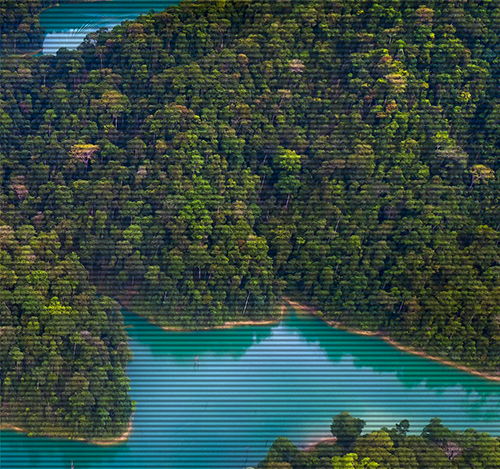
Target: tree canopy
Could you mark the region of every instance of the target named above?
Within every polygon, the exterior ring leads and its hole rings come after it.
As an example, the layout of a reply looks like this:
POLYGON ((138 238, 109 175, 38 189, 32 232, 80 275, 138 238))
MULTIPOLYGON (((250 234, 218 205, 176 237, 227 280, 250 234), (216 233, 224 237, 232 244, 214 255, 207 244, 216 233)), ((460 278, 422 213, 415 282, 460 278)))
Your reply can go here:
MULTIPOLYGON (((315 469, 329 468, 334 469, 426 469, 430 468, 465 469, 473 468, 490 469, 500 468, 500 441, 488 434, 469 429, 464 431, 454 431, 444 426, 439 418, 434 418, 423 430, 420 436, 401 434, 401 428, 409 428, 409 420, 404 420, 391 429, 385 428, 362 435, 360 429, 348 447, 339 440, 333 443, 324 441, 304 450, 300 450, 287 438, 280 437, 272 445, 265 459, 258 464, 258 469, 270 469, 277 468, 300 469, 304 468, 315 469)), ((344 412, 332 418, 334 422, 356 422, 363 421, 344 412)))

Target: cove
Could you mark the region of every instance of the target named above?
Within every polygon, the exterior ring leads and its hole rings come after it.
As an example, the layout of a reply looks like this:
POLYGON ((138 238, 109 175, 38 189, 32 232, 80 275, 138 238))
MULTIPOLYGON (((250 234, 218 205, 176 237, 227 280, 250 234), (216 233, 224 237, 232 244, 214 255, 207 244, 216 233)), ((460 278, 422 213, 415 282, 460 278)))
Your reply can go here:
POLYGON ((43 48, 43 54, 55 54, 59 48, 75 49, 84 39, 86 35, 101 28, 110 28, 126 20, 132 20, 143 14, 147 13, 153 9, 158 12, 171 5, 179 3, 179 0, 109 0, 109 1, 70 3, 55 6, 47 9, 40 14, 40 23, 46 32, 43 48))
POLYGON ((332 328, 318 318, 289 311, 280 323, 263 326, 247 326, 231 329, 194 332, 166 332, 133 314, 124 312, 134 358, 128 366, 127 373, 131 380, 131 396, 136 402, 133 431, 128 442, 114 446, 100 447, 79 442, 30 437, 11 431, 0 431, 0 468, 5 469, 45 468, 50 469, 70 468, 72 459, 75 469, 145 468, 218 468, 237 469, 254 465, 264 457, 276 436, 287 436, 300 447, 328 435, 331 417, 344 410, 367 421, 364 432, 392 425, 407 417, 411 423, 410 432, 419 433, 432 417, 438 416, 452 429, 472 428, 500 436, 500 385, 418 356, 403 353, 376 337, 361 336, 332 328))

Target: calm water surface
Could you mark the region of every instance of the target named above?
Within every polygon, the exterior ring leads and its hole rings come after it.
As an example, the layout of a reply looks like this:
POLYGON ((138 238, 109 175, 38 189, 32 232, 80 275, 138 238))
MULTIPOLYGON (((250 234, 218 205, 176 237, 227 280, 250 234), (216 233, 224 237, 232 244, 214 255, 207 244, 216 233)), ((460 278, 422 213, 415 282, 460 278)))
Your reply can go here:
POLYGON ((74 49, 82 42, 86 35, 101 28, 110 28, 126 20, 133 20, 141 14, 147 13, 153 8, 156 12, 161 11, 170 5, 179 3, 179 0, 110 0, 106 1, 65 4, 45 10, 40 16, 40 24, 46 29, 46 35, 43 47, 43 54, 55 54, 59 48, 64 47, 74 49))
POLYGON ((440 416, 446 425, 456 429, 474 428, 500 436, 500 385, 422 358, 402 353, 377 338, 354 335, 331 328, 315 317, 298 315, 291 311, 280 324, 200 332, 166 332, 129 313, 125 314, 134 357, 128 368, 132 398, 137 402, 133 432, 128 442, 112 447, 98 447, 82 443, 35 438, 9 431, 0 432, 0 468, 69 468, 72 460, 75 468, 196 468, 239 469, 255 464, 264 457, 276 436, 287 436, 300 447, 328 434, 332 416, 344 410, 367 420, 367 431, 394 424, 405 418, 410 419, 412 432, 419 433, 432 417, 440 416))

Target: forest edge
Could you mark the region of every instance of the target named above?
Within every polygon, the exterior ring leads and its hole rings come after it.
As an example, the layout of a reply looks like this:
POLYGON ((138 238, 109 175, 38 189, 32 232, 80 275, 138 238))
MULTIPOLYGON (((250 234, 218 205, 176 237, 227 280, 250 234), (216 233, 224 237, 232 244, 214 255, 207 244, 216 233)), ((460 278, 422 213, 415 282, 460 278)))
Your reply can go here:
MULTIPOLYGON (((317 310, 292 300, 287 297, 282 296, 281 314, 278 318, 262 321, 229 321, 219 326, 207 327, 198 330, 228 329, 241 326, 253 325, 257 326, 278 323, 283 319, 287 305, 299 313, 313 315, 317 317, 330 326, 340 330, 359 335, 377 337, 381 339, 398 350, 438 362, 444 365, 490 380, 500 382, 500 376, 478 371, 472 368, 438 357, 428 354, 425 352, 399 343, 389 336, 380 332, 369 331, 350 328, 337 321, 325 319, 317 310)), ((79 441, 100 446, 109 446, 123 443, 127 441, 131 434, 133 429, 133 419, 134 415, 132 415, 126 431, 118 437, 105 439, 94 439, 72 438, 73 441, 79 441)), ((127 292, 127 295, 117 295, 116 299, 122 307, 133 313, 133 311, 130 307, 130 300, 134 292, 127 292)), ((332 443, 333 438, 321 438, 316 441, 307 444, 305 450, 313 450, 318 444, 327 443, 332 443)), ((0 430, 12 430, 17 432, 28 433, 28 430, 8 424, 0 424, 0 430)), ((176 327, 165 327, 157 326, 166 331, 183 332, 189 332, 193 330, 176 327)), ((151 324, 156 325, 152 322, 148 320, 151 324)), ((53 437, 48 434, 47 437, 53 437)))
MULTIPOLYGON (((113 438, 97 439, 71 438, 63 438, 72 441, 78 441, 82 442, 96 445, 101 446, 109 446, 118 444, 126 442, 130 436, 132 432, 133 428, 133 419, 134 415, 132 414, 126 431, 121 435, 113 438)), ((3 424, 3 422, 0 426, 0 431, 5 430, 9 430, 21 433, 29 434, 29 431, 20 427, 8 424, 3 424)), ((50 438, 54 438, 61 439, 54 435, 41 435, 43 437, 50 438)))
POLYGON ((381 332, 376 332, 351 328, 346 326, 340 322, 326 319, 321 315, 319 311, 312 308, 291 300, 286 297, 282 297, 285 302, 297 312, 311 314, 319 318, 332 327, 359 335, 378 337, 398 350, 438 362, 444 365, 490 380, 500 382, 500 375, 478 371, 471 367, 464 365, 429 354, 422 350, 417 349, 413 347, 401 344, 388 335, 381 332))

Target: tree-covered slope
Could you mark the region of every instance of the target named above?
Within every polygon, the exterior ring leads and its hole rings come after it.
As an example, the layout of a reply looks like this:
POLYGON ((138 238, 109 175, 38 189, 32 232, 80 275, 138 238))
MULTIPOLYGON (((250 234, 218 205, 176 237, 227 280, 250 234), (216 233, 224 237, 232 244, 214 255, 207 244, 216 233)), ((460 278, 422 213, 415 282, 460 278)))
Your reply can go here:
POLYGON ((88 283, 88 275, 75 254, 63 255, 56 232, 36 232, 32 225, 21 225, 15 230, 4 223, 0 228, 0 383, 1 425, 19 426, 33 434, 48 434, 63 437, 104 438, 118 436, 128 427, 132 406, 128 396, 129 384, 124 369, 131 356, 123 326, 123 319, 114 301, 106 297, 97 298, 95 288, 88 283))
MULTIPOLYGON (((477 367, 497 371, 500 365, 498 230, 500 226, 498 169, 499 9, 494 1, 435 2, 346 0, 264 1, 260 0, 197 0, 90 35, 77 51, 60 50, 56 56, 5 60, 0 71, 0 107, 1 221, 17 235, 22 228, 57 243, 57 257, 47 259, 47 272, 76 253, 94 283, 114 293, 136 293, 133 308, 162 326, 206 327, 242 317, 256 319, 273 316, 282 292, 321 310, 324 315, 356 327, 387 331, 399 340, 477 367)), ((55 295, 64 307, 79 308, 74 296, 63 296, 50 289, 41 293, 47 307, 55 295)), ((26 283, 34 268, 20 274, 5 261, 4 267, 26 283)), ((14 375, 27 359, 12 360, 8 372, 14 375)), ((11 296, 17 284, 6 282, 2 287, 11 296)), ((14 341, 22 355, 25 347, 19 334, 14 341)), ((25 315, 22 303, 17 314, 25 315)))
POLYGON ((57 3, 56 0, 0 0, 0 57, 11 54, 17 54, 35 51, 41 48, 43 44, 44 30, 40 25, 38 16, 43 9, 51 6, 57 3))
POLYGON ((444 426, 439 418, 434 418, 423 429, 420 435, 407 435, 411 425, 406 419, 397 424, 391 430, 387 427, 361 435, 366 422, 343 411, 332 419, 331 431, 337 441, 332 442, 324 441, 305 450, 300 450, 287 438, 279 437, 271 446, 266 457, 257 467, 261 469, 362 469, 422 469, 455 468, 464 469, 481 468, 496 469, 500 468, 500 441, 488 434, 469 429, 462 431, 454 431, 444 426))

